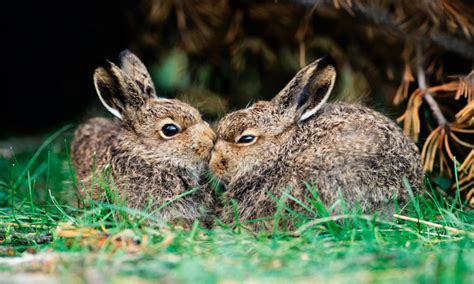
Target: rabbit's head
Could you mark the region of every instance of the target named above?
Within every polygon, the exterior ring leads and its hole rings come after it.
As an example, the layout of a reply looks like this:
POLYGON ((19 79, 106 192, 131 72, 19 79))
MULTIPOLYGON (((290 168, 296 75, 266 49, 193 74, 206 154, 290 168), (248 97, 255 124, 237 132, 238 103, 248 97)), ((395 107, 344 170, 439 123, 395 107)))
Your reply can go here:
POLYGON ((231 113, 224 117, 219 123, 217 129, 217 141, 211 154, 210 167, 216 177, 225 183, 257 173, 263 174, 266 169, 270 168, 279 157, 283 146, 291 140, 297 142, 299 137, 294 137, 296 127, 302 125, 318 111, 328 98, 334 86, 336 75, 335 68, 329 63, 327 58, 322 58, 301 69, 290 82, 270 101, 260 101, 248 108, 231 113))
POLYGON ((106 68, 98 67, 94 74, 94 83, 98 95, 105 108, 120 120, 124 130, 122 142, 127 145, 141 157, 145 156, 151 160, 165 162, 181 167, 189 168, 190 165, 199 166, 206 162, 212 148, 215 137, 214 133, 206 122, 202 120, 200 113, 193 107, 178 100, 161 98, 157 97, 152 80, 144 64, 131 52, 124 50, 119 57, 120 67, 112 63, 106 68))

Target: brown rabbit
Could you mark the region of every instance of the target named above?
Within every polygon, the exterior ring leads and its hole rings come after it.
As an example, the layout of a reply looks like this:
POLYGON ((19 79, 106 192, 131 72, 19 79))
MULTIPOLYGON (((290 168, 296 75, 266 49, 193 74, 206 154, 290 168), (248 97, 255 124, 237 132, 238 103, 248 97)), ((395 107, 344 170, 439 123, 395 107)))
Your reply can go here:
POLYGON ((103 118, 94 118, 81 125, 75 132, 71 148, 72 161, 76 171, 83 197, 91 196, 93 200, 104 200, 105 193, 96 182, 91 186, 109 168, 113 183, 129 208, 142 209, 151 203, 151 211, 176 198, 172 203, 155 213, 165 221, 184 220, 185 225, 201 215, 212 202, 211 193, 199 183, 201 173, 205 169, 215 138, 214 133, 195 108, 178 100, 158 98, 150 76, 144 64, 133 54, 126 50, 119 55, 120 68, 111 62, 108 68, 97 68, 94 74, 94 83, 101 102, 118 120, 111 120, 103 118), (194 188, 198 190, 183 197, 177 198, 194 188))
MULTIPOLYGON (((233 199, 237 205, 237 213, 241 221, 270 217, 274 214, 278 203, 273 199, 282 197, 283 190, 304 203, 313 196, 306 186, 310 182, 324 203, 329 206, 335 203, 341 195, 350 204, 359 203, 364 212, 386 211, 393 203, 392 198, 397 197, 400 202, 405 202, 408 196, 402 180, 405 176, 416 191, 421 186, 423 175, 420 157, 416 145, 406 137, 395 123, 378 112, 362 106, 342 103, 326 103, 335 83, 336 73, 335 69, 324 57, 303 68, 275 98, 270 101, 261 101, 248 108, 228 114, 219 123, 217 129, 217 141, 211 154, 210 167, 214 174, 227 187, 224 196, 227 200, 233 199)), ((223 209, 220 217, 224 222, 231 223, 236 216, 233 207, 228 205, 223 209)), ((291 210, 308 213, 299 203, 287 198, 286 204, 291 210)), ((272 222, 264 222, 263 225, 269 226, 272 222)))

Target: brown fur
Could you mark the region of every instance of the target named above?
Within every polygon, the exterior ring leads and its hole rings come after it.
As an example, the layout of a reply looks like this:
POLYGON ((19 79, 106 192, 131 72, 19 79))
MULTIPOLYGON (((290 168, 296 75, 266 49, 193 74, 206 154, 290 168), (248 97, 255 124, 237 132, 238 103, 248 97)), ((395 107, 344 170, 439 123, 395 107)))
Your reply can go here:
MULTIPOLYGON (((408 196, 403 184, 403 177, 407 178, 416 191, 421 185, 423 176, 421 163, 417 147, 410 139, 406 137, 395 123, 378 112, 362 106, 340 103, 324 104, 324 98, 330 94, 336 73, 333 67, 316 61, 300 71, 290 83, 271 101, 258 102, 249 108, 230 113, 220 121, 217 130, 218 139, 211 156, 210 167, 214 174, 226 185, 225 199, 235 199, 240 220, 245 221, 273 216, 277 203, 270 197, 269 193, 279 199, 282 195, 282 191, 288 190, 289 194, 306 203, 308 198, 312 197, 304 182, 312 183, 323 202, 329 206, 338 200, 340 193, 350 205, 359 202, 364 212, 386 212, 390 206, 390 200, 396 196, 401 203, 407 202, 408 196), (235 143, 244 132, 257 136, 256 142, 249 145, 235 143), (301 121, 301 117, 316 106, 321 107, 308 118, 301 121)), ((232 207, 228 205, 222 209, 221 218, 224 222, 232 223, 235 216, 232 207)), ((308 213, 302 206, 287 198, 286 205, 293 210, 308 213)), ((262 224, 269 228, 270 221, 262 224)))
POLYGON ((151 201, 151 210, 156 209, 172 199, 194 188, 200 188, 193 193, 177 200, 156 213, 158 218, 170 221, 183 220, 185 224, 189 224, 209 208, 212 200, 208 187, 200 183, 200 177, 206 165, 216 136, 195 108, 178 100, 156 98, 151 79, 145 67, 137 57, 127 51, 121 54, 121 68, 111 63, 110 69, 98 68, 94 76, 99 95, 108 109, 121 115, 121 120, 112 120, 101 118, 94 118, 81 125, 75 132, 71 148, 71 154, 83 197, 91 196, 93 200, 105 200, 105 193, 97 181, 110 168, 113 186, 117 188, 121 197, 125 199, 128 208, 142 209, 151 201), (160 133, 161 128, 169 122, 180 126, 181 132, 171 138, 165 138, 160 133), (90 192, 92 180, 96 180, 90 192))

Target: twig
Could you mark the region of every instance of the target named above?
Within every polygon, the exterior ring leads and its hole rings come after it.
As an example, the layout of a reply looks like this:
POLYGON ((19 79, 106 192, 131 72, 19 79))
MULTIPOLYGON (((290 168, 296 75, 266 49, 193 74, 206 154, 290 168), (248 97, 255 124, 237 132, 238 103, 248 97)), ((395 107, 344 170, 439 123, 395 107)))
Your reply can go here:
POLYGON ((17 227, 26 227, 35 228, 44 229, 48 229, 49 227, 45 225, 33 224, 24 223, 20 223, 6 222, 0 221, 0 225, 10 226, 17 227))
POLYGON ((428 88, 426 81, 425 73, 423 67, 423 60, 421 43, 418 43, 416 47, 417 71, 417 77, 418 83, 420 90, 424 93, 423 97, 428 104, 439 126, 444 127, 448 126, 448 122, 444 116, 438 104, 434 99, 431 93, 427 92, 428 88))
POLYGON ((446 226, 431 222, 410 217, 396 214, 392 215, 396 218, 412 222, 420 223, 429 226, 437 228, 444 229, 452 233, 457 234, 462 234, 466 235, 474 236, 474 234, 463 230, 447 226, 446 226))

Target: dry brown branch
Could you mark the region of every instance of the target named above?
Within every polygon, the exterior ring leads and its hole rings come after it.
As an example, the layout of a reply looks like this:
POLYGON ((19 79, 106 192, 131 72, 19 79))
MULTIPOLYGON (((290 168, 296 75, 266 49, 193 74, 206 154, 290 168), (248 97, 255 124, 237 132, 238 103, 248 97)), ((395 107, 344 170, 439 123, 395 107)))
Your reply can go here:
POLYGON ((427 89, 427 92, 431 93, 444 92, 450 92, 457 91, 459 86, 459 83, 457 82, 451 82, 449 83, 448 83, 436 86, 433 86, 427 89))
POLYGON ((459 137, 457 137, 452 131, 450 132, 449 133, 449 134, 453 140, 457 142, 459 144, 465 147, 470 148, 474 148, 474 145, 461 140, 459 137))
POLYGON ((403 130, 405 134, 411 137, 417 142, 420 131, 419 109, 422 103, 422 93, 418 88, 410 97, 408 102, 406 111, 397 119, 398 124, 403 121, 403 130))
POLYGON ((440 154, 442 150, 442 145, 444 141, 445 132, 445 128, 439 127, 432 131, 426 140, 423 147, 421 154, 421 158, 423 162, 423 170, 426 172, 431 172, 434 167, 436 155, 439 151, 440 154))
MULTIPOLYGON (((329 8, 338 5, 345 9, 349 14, 362 17, 369 21, 376 26, 385 30, 391 34, 405 40, 413 40, 433 44, 445 50, 454 52, 466 58, 474 59, 474 50, 471 43, 453 35, 437 29, 433 29, 429 30, 430 23, 426 22, 421 25, 413 24, 417 28, 407 30, 404 24, 411 19, 410 14, 398 18, 390 12, 388 7, 386 8, 378 6, 374 3, 358 1, 347 1, 321 0, 317 1, 311 0, 293 0, 293 2, 306 6, 312 7, 316 6, 320 8, 324 7, 329 8)), ((464 33, 464 37, 470 38, 474 29, 474 25, 464 16, 460 14, 461 13, 450 5, 447 7, 443 7, 438 10, 443 11, 447 11, 450 16, 448 19, 445 14, 434 15, 430 18, 434 21, 445 18, 448 20, 448 24, 454 27, 460 27, 464 33)), ((414 4, 429 6, 432 1, 427 1, 423 3, 410 2, 409 6, 414 4)), ((442 1, 443 5, 447 1, 442 1)), ((421 18, 418 14, 416 18, 421 18)), ((431 15, 428 11, 427 15, 431 15)))
POLYGON ((424 94, 423 97, 428 104, 439 126, 445 127, 448 123, 441 110, 438 104, 434 99, 432 95, 428 90, 428 86, 426 82, 426 76, 423 67, 423 63, 422 48, 420 43, 416 46, 417 69, 417 78, 419 87, 424 94))
POLYGON ((457 100, 462 96, 466 97, 469 103, 474 101, 474 70, 472 70, 469 74, 464 77, 459 78, 459 83, 455 98, 457 100))
POLYGON ((408 91, 410 83, 414 81, 414 78, 410 68, 410 64, 406 63, 405 64, 404 70, 402 78, 402 82, 397 90, 396 94, 393 100, 393 105, 398 105, 408 97, 408 91))

